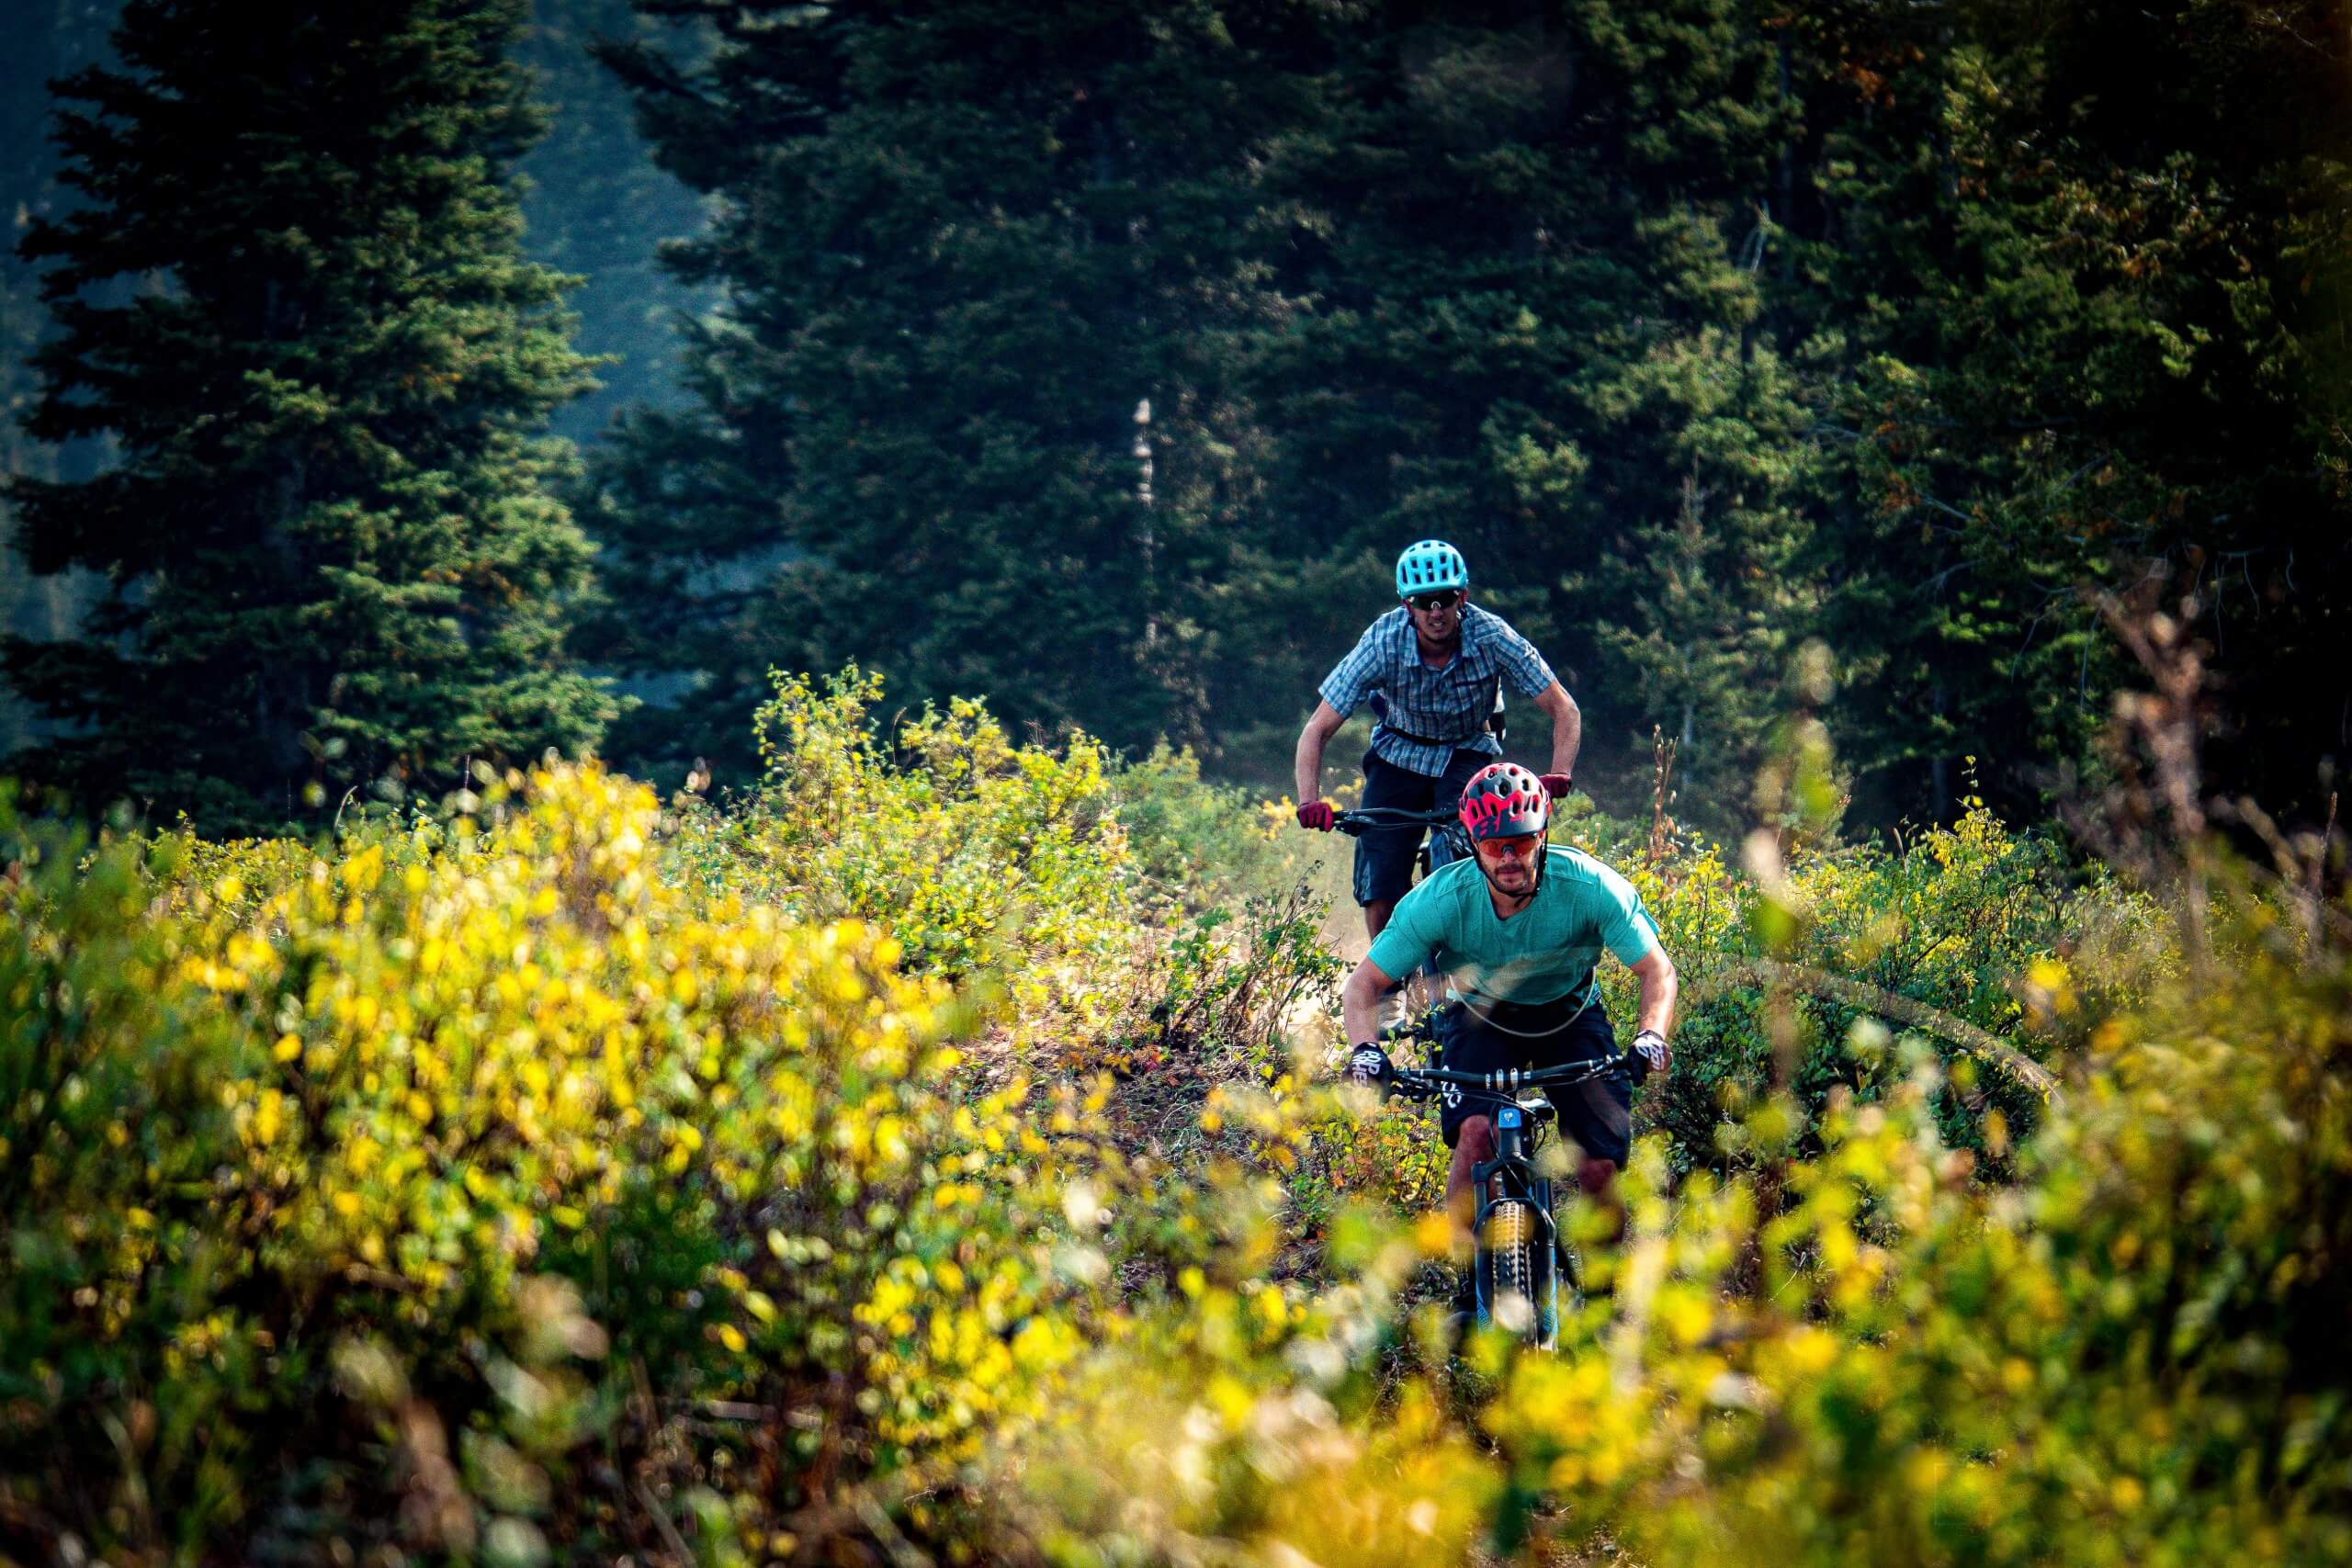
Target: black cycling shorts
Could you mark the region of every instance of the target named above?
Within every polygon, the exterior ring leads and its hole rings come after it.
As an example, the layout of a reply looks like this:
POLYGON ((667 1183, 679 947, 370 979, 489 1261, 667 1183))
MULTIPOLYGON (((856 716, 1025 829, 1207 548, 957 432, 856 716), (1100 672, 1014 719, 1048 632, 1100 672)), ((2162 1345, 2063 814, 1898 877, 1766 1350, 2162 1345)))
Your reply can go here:
MULTIPOLYGON (((1432 778, 1389 762, 1368 750, 1362 764, 1365 780, 1361 807, 1421 811, 1456 808, 1470 778, 1498 757, 1482 750, 1456 749, 1442 778, 1432 778)), ((1357 904, 1395 903, 1409 889, 1424 829, 1406 827, 1365 831, 1355 840, 1352 892, 1357 904)))
MULTIPOLYGON (((1532 1006, 1465 1002, 1446 1010, 1442 1026, 1442 1065, 1449 1069, 1479 1073, 1515 1067, 1550 1067, 1613 1054, 1617 1048, 1613 1029, 1597 995, 1580 1011, 1573 998, 1532 1006)), ((1558 1111, 1562 1129, 1589 1156, 1625 1164, 1630 1147, 1632 1087, 1624 1073, 1611 1073, 1566 1089, 1545 1090, 1558 1111)), ((1498 1106, 1449 1084, 1441 1098, 1442 1135, 1449 1148, 1456 1144, 1462 1123, 1472 1113, 1491 1117, 1498 1106)))

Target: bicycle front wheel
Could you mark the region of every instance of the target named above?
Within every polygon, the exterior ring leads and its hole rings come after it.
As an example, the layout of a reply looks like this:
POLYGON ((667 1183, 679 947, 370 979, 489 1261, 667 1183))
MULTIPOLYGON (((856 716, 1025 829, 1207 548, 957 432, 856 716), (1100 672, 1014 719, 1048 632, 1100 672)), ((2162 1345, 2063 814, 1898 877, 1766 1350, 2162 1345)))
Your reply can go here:
POLYGON ((1495 1202, 1489 1210, 1478 1258, 1480 1303, 1487 1320, 1537 1348, 1549 1348, 1556 1335, 1558 1314, 1555 1294, 1556 1273, 1552 1247, 1532 1205, 1516 1199, 1495 1202))

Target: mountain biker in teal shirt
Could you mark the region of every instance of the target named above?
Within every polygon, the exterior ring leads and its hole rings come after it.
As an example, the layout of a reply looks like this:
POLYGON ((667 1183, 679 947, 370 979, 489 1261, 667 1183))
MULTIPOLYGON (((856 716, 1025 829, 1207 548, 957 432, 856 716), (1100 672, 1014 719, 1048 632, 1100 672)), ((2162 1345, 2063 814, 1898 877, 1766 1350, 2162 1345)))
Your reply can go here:
MULTIPOLYGON (((1385 1077, 1387 1060, 1378 1043, 1380 997, 1394 982, 1432 958, 1452 978, 1461 1004, 1446 1010, 1442 1029, 1444 1067, 1464 1072, 1559 1066, 1615 1054, 1615 1035, 1599 995, 1595 966, 1604 950, 1628 966, 1641 983, 1633 1059, 1639 1075, 1666 1072, 1678 975, 1636 891, 1622 875, 1578 849, 1546 843, 1550 799, 1541 779, 1515 763, 1493 763, 1471 779, 1461 798, 1460 818, 1476 844, 1476 859, 1449 863, 1406 894, 1342 990, 1344 1023, 1354 1047, 1350 1072, 1365 1080, 1385 1077)), ((1614 1074, 1590 1079, 1557 1103, 1562 1128, 1584 1151, 1580 1182, 1595 1194, 1606 1187, 1629 1153, 1632 1084, 1614 1074)), ((1466 1112, 1458 1089, 1448 1089, 1441 1125, 1453 1154, 1446 1188, 1447 1207, 1466 1252, 1474 1167, 1494 1156, 1494 1122, 1485 1111, 1466 1112)))

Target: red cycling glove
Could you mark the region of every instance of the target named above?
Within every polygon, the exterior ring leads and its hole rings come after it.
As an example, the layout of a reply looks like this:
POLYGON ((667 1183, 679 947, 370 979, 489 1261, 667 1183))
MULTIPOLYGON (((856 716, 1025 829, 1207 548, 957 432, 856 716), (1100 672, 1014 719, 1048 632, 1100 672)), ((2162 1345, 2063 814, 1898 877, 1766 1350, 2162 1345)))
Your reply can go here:
POLYGON ((1328 802, 1317 800, 1300 804, 1295 810, 1298 821, 1303 828, 1321 831, 1331 831, 1334 827, 1334 810, 1328 802))
POLYGON ((1571 791, 1572 784, 1570 775, 1566 773, 1545 773, 1541 776, 1541 782, 1549 796, 1555 799, 1566 796, 1571 791))

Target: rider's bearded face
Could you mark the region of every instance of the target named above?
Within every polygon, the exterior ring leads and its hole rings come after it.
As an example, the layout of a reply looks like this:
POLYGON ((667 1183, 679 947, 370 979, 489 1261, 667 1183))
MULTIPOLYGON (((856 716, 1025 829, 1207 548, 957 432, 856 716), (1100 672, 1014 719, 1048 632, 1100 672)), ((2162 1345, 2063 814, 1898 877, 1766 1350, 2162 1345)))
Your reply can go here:
POLYGON ((1532 890, 1536 850, 1541 841, 1540 835, 1520 835, 1479 840, 1476 846, 1483 866, 1496 886, 1508 895, 1532 890))
POLYGON ((1451 602, 1436 608, 1424 609, 1415 603, 1415 598, 1446 597, 1446 595, 1416 595, 1404 601, 1418 632, 1424 640, 1442 643, 1453 637, 1458 632, 1462 607, 1466 602, 1466 593, 1457 592, 1450 594, 1451 602))

